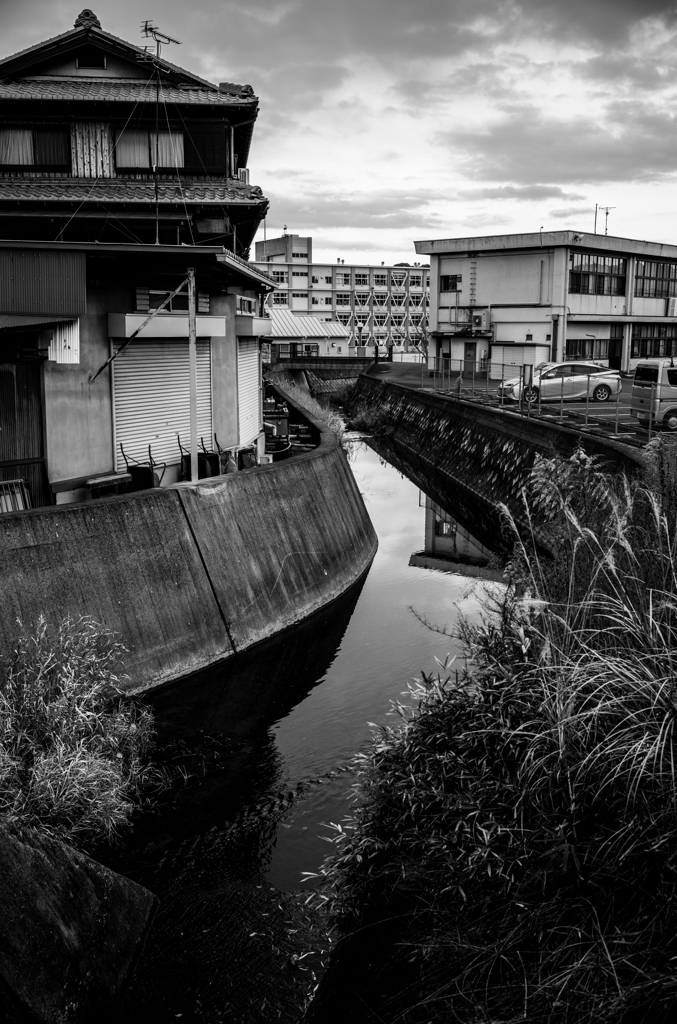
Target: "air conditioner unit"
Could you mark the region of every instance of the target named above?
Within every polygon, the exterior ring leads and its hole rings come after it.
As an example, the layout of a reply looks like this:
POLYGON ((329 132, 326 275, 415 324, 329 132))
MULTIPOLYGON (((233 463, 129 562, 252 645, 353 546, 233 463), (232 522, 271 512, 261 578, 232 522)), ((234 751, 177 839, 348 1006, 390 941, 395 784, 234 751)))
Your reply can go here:
POLYGON ((237 174, 240 181, 245 184, 249 184, 249 168, 238 168, 237 174))
POLYGON ((677 316, 677 298, 673 297, 668 297, 666 303, 666 316, 673 317, 677 316))
POLYGON ((488 331, 490 328, 490 312, 487 308, 483 310, 477 310, 472 312, 472 329, 478 331, 488 331))
POLYGON ((269 465, 273 463, 273 453, 263 453, 258 455, 258 461, 259 465, 269 465))

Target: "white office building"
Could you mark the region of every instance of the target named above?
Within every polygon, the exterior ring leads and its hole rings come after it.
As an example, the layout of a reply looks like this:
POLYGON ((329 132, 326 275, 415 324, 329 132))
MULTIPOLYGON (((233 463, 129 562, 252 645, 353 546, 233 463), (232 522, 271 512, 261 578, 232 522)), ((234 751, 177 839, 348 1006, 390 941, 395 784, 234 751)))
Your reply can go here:
POLYGON ((644 357, 677 355, 677 246, 574 231, 544 232, 445 239, 415 242, 416 253, 430 257, 430 355, 479 370, 491 359, 491 377, 501 376, 498 366, 589 358, 628 372, 644 357))
POLYGON ((277 287, 267 301, 272 308, 288 310, 293 313, 341 323, 350 331, 350 346, 374 344, 409 347, 417 342, 421 327, 426 325, 429 300, 429 264, 402 263, 389 266, 347 265, 339 258, 335 264, 314 263, 312 253, 312 238, 295 235, 283 235, 278 238, 256 243, 256 259, 253 264, 273 278, 277 287))

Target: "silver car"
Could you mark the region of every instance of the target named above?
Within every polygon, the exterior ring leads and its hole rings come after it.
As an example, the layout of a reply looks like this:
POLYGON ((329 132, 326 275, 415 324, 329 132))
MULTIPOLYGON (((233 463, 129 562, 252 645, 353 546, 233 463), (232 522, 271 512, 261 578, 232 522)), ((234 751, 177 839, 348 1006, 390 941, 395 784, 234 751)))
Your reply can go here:
MULTIPOLYGON (((540 401, 579 400, 584 399, 588 396, 598 402, 605 402, 622 390, 622 383, 619 371, 591 362, 571 362, 551 364, 546 368, 534 371, 533 383, 524 390, 523 399, 530 403, 540 401)), ((518 402, 522 396, 522 386, 519 379, 512 390, 511 397, 518 402)))
MULTIPOLYGON (((520 384, 520 376, 516 376, 504 380, 497 390, 497 393, 499 397, 503 394, 507 397, 512 397, 513 389, 520 384)), ((541 371, 556 365, 554 362, 541 362, 534 367, 534 373, 541 371)))

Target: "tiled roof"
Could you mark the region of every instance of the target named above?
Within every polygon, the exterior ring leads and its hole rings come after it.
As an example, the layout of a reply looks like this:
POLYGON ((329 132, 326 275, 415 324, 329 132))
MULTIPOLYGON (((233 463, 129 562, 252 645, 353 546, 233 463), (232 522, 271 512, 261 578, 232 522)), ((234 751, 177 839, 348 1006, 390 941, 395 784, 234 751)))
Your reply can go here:
POLYGON ((271 308, 270 312, 272 323, 272 338, 324 338, 328 337, 349 338, 350 333, 347 327, 336 321, 327 321, 311 316, 298 316, 288 310, 276 308, 271 308))
MULTIPOLYGON (((150 80, 132 79, 81 79, 36 77, 12 81, 0 82, 0 99, 21 100, 66 100, 134 102, 155 102, 155 87, 150 80)), ((256 102, 256 97, 239 85, 227 83, 211 89, 197 85, 183 86, 165 84, 160 87, 160 101, 164 103, 181 104, 213 104, 218 105, 251 104, 256 102)))
MULTIPOLYGON (((39 201, 108 203, 113 202, 142 203, 147 204, 155 201, 155 188, 153 180, 125 179, 88 179, 56 178, 50 179, 9 177, 0 179, 0 201, 39 201)), ((180 184, 176 181, 160 181, 158 187, 159 203, 225 203, 262 204, 266 201, 260 187, 243 183, 233 179, 199 181, 182 179, 180 184)))

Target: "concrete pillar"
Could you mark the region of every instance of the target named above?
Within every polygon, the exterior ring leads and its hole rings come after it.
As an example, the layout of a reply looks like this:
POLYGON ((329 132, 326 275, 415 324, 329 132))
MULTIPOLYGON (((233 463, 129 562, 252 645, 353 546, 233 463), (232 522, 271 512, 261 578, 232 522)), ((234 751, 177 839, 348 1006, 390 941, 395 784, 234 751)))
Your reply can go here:
POLYGON ((555 248, 553 254, 553 300, 552 309, 559 314, 556 361, 563 361, 566 356, 566 348, 568 305, 568 273, 569 251, 565 246, 555 248))
MULTIPOLYGON (((634 288, 636 265, 636 256, 628 256, 626 266, 626 313, 629 317, 633 314, 634 292, 634 288)), ((629 371, 630 367, 632 336, 632 324, 628 323, 624 325, 621 367, 622 371, 629 371)))
POLYGON ((430 255, 430 297, 428 313, 429 331, 431 333, 438 330, 439 283, 439 257, 436 255, 430 255))

